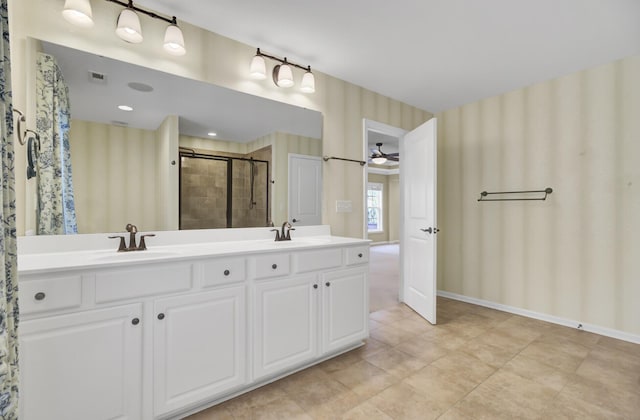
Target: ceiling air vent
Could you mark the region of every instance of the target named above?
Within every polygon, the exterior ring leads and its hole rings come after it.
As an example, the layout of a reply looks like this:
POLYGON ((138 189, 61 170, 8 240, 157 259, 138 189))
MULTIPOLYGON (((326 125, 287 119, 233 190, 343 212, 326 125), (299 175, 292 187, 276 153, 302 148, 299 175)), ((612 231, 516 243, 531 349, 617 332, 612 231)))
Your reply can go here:
POLYGON ((93 71, 89 71, 88 73, 89 77, 89 81, 93 83, 106 85, 107 81, 107 77, 105 74, 98 72, 93 71))

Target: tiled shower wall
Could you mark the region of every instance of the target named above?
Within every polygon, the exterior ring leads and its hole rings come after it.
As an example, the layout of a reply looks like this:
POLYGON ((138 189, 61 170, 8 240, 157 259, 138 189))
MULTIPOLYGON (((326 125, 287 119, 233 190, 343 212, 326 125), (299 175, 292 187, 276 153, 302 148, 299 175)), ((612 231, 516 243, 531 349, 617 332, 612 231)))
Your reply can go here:
MULTIPOLYGON (((180 229, 198 229, 221 228, 227 227, 227 199, 229 191, 227 189, 227 163, 223 161, 197 158, 181 157, 182 170, 181 174, 180 221, 180 229)), ((232 227, 253 227, 266 226, 269 219, 267 185, 267 167, 271 160, 271 146, 243 155, 234 153, 206 151, 210 154, 231 157, 251 158, 268 161, 269 163, 255 163, 254 194, 254 205, 250 206, 251 197, 250 162, 234 159, 232 173, 232 227)))

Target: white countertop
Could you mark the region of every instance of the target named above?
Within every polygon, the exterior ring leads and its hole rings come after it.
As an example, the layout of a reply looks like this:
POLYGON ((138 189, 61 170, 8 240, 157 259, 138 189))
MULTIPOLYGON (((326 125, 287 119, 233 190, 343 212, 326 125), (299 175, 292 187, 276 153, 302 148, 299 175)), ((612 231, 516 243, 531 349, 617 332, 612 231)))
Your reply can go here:
POLYGON ((23 275, 84 269, 109 268, 147 263, 151 261, 164 262, 173 262, 197 258, 244 255, 257 253, 308 250, 322 248, 363 244, 368 244, 370 240, 326 235, 293 237, 290 241, 276 242, 272 239, 228 240, 223 241, 190 243, 175 245, 161 245, 155 246, 147 243, 148 250, 142 251, 117 252, 115 248, 106 250, 102 249, 79 251, 50 252, 28 253, 18 254, 18 273, 23 275))

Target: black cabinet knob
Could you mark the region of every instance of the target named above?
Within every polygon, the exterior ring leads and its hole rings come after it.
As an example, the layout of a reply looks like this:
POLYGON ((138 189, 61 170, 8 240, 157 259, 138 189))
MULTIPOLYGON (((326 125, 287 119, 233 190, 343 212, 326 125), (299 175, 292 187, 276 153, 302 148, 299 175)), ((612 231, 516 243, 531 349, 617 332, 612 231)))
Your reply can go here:
POLYGON ((317 289, 318 287, 317 283, 316 285, 315 283, 313 286, 314 289, 317 289))
POLYGON ((230 271, 228 270, 224 270, 224 274, 225 276, 229 276, 230 275, 230 271))
POLYGON ((46 296, 44 292, 39 292, 34 295, 35 300, 40 301, 44 300, 46 296))
POLYGON ((361 254, 360 252, 358 255, 359 258, 362 258, 363 256, 362 252, 361 254))
POLYGON ((165 318, 165 314, 163 313, 159 313, 157 316, 157 317, 159 320, 163 320, 165 318))
POLYGON ((133 325, 138 325, 140 322, 139 318, 133 318, 135 319, 131 319, 133 320, 131 321, 133 325))
POLYGON ((273 270, 277 269, 277 264, 272 264, 272 269, 275 269, 273 270))
POLYGON ((330 282, 326 282, 325 284, 328 288, 329 287, 331 283, 330 282))

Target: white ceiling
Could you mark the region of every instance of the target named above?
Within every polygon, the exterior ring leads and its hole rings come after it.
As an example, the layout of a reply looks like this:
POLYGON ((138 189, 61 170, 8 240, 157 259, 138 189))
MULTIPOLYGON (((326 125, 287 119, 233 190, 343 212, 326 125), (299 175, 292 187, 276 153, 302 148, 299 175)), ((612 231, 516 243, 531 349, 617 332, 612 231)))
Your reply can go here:
POLYGON ((255 47, 260 47, 266 52, 279 55, 339 78, 428 111, 437 112, 624 57, 640 53, 640 0, 466 0, 269 0, 141 0, 136 3, 255 47))
POLYGON ((120 125, 149 130, 156 130, 168 115, 179 115, 179 130, 181 134, 208 139, 207 133, 213 131, 217 133, 217 138, 228 141, 248 142, 277 131, 315 138, 322 138, 322 113, 201 82, 42 41, 44 51, 56 57, 69 89, 72 117, 81 120, 120 125), (154 89, 150 92, 141 92, 128 87, 130 82, 147 84, 154 89), (89 72, 104 74, 106 80, 103 84, 90 80, 89 72), (134 111, 120 111, 117 105, 128 105, 134 107, 134 111))

